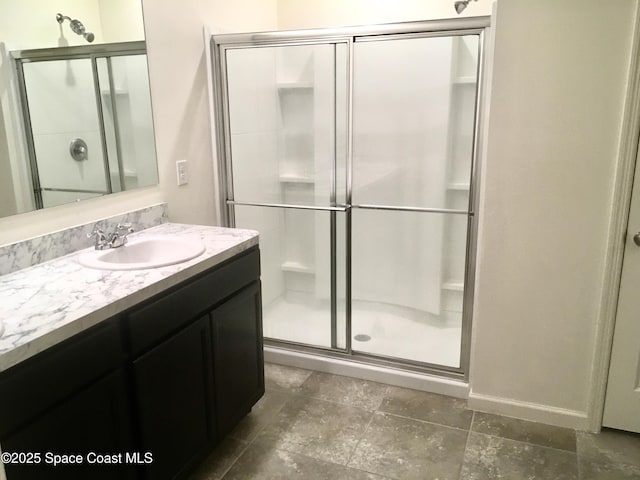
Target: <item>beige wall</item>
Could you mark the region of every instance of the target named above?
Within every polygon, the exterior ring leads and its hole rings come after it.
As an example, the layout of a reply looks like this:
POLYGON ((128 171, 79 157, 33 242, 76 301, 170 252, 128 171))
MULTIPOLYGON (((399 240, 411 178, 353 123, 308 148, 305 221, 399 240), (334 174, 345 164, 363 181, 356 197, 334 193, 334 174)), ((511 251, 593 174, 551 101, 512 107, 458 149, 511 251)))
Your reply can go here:
POLYGON ((466 10, 460 16, 455 13, 453 0, 436 1, 431 0, 305 0, 278 0, 278 29, 320 28, 357 25, 439 19, 457 17, 490 15, 493 1, 489 0, 479 0, 470 3, 466 10))
POLYGON ((236 0, 232 2, 224 0, 189 0, 181 3, 145 0, 143 4, 145 21, 160 180, 164 195, 169 204, 170 220, 185 223, 216 224, 213 165, 210 136, 212 131, 210 122, 208 89, 203 34, 204 24, 213 29, 236 31, 267 30, 276 28, 276 0, 236 0), (182 159, 189 160, 190 180, 188 185, 177 187, 175 161, 182 159))
POLYGON ((636 2, 569 1, 539 0, 532 2, 498 1, 494 66, 487 155, 484 172, 484 192, 481 210, 471 380, 471 406, 584 428, 594 354, 593 343, 603 282, 605 253, 636 2))

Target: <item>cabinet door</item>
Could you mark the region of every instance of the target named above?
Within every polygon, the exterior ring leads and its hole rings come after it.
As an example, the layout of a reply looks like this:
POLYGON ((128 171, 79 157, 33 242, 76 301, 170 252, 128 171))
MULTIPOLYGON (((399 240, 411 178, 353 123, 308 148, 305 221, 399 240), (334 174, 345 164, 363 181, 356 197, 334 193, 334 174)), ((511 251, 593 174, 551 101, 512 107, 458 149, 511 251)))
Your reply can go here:
POLYGON ((88 463, 92 459, 87 454, 91 452, 109 454, 124 452, 132 452, 129 406, 127 402, 124 375, 120 369, 76 394, 9 437, 3 440, 2 447, 4 452, 16 453, 39 452, 42 460, 36 465, 26 465, 10 464, 5 465, 7 476, 10 480, 73 479, 136 479, 136 469, 135 465, 88 463), (83 460, 82 465, 66 466, 62 465, 54 466, 45 457, 46 452, 63 455, 80 454, 83 460))
POLYGON ((260 282, 258 281, 238 293, 212 312, 213 338, 217 421, 219 436, 224 436, 247 414, 264 393, 264 370, 260 282))
POLYGON ((209 318, 203 317, 134 361, 133 372, 142 451, 152 452, 153 462, 145 467, 145 478, 165 480, 175 478, 203 455, 214 438, 214 428, 212 411, 211 348, 209 318))

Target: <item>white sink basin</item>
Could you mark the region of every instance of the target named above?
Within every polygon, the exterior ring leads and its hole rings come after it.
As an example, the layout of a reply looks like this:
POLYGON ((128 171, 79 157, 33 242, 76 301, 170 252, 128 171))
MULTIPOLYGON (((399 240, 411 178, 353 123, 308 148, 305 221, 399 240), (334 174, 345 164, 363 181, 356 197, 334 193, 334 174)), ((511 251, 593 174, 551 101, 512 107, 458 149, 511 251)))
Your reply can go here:
POLYGON ((190 260, 202 254, 205 248, 201 241, 194 238, 157 236, 159 237, 146 237, 129 239, 128 243, 121 247, 103 250, 94 250, 86 252, 80 255, 79 262, 86 267, 107 270, 130 270, 155 268, 180 263, 190 260))

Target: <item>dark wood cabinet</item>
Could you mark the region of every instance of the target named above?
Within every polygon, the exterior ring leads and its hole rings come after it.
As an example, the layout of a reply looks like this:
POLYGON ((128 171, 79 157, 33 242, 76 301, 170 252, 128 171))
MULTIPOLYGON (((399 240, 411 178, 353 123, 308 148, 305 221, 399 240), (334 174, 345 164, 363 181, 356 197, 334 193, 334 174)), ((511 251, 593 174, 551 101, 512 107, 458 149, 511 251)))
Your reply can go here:
POLYGON ((217 402, 216 407, 219 433, 221 437, 229 433, 242 418, 250 411, 252 407, 264 393, 264 367, 262 341, 260 282, 255 282, 212 311, 215 388, 217 402))
POLYGON ((199 459, 206 452, 214 439, 213 396, 211 385, 211 346, 209 317, 204 317, 184 329, 132 362, 137 415, 139 422, 141 444, 144 450, 152 453, 154 461, 145 467, 145 479, 163 479, 174 478, 195 459, 199 459))
MULTIPOLYGON (((103 459, 89 455, 91 452, 99 454, 111 454, 133 450, 130 412, 127 400, 125 378, 122 370, 117 370, 65 400, 45 414, 39 417, 2 441, 3 451, 11 453, 39 453, 40 457, 36 464, 6 464, 5 469, 9 480, 26 479, 32 480, 81 478, 104 479, 133 479, 137 477, 135 465, 92 463, 103 459), (55 458, 47 453, 63 455, 81 455, 82 463, 53 465, 55 458)), ((36 462, 35 457, 31 457, 32 462, 36 462)))
POLYGON ((264 393, 263 349, 258 248, 252 248, 169 290, 0 374, 0 444, 4 452, 82 454, 83 465, 54 468, 43 459, 38 466, 6 465, 8 480, 35 479, 183 479, 246 414, 264 393), (117 465, 88 463, 88 452, 111 455, 121 454, 117 465))

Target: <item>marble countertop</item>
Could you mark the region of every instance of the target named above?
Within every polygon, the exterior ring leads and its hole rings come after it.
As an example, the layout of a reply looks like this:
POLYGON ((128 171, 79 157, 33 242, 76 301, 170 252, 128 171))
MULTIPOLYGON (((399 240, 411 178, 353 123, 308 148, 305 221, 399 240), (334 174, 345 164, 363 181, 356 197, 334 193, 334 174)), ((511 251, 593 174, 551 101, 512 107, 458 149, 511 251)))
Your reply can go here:
POLYGON ((165 223, 131 235, 130 239, 136 237, 163 235, 195 237, 202 240, 206 248, 203 254, 184 263, 146 270, 113 271, 90 269, 79 264, 78 259, 83 250, 0 277, 0 320, 4 325, 4 332, 0 338, 0 372, 64 340, 145 300, 258 244, 258 233, 254 231, 228 228, 165 223))

